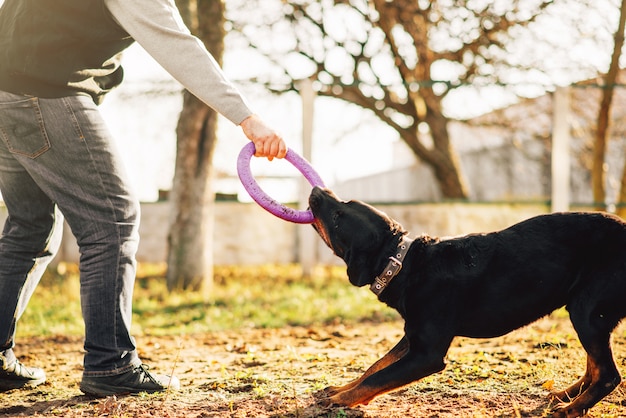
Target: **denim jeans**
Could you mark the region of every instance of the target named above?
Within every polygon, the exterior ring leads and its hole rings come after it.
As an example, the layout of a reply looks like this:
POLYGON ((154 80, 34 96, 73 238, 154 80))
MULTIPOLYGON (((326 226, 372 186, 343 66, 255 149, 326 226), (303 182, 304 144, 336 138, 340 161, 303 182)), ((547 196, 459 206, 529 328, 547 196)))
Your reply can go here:
POLYGON ((85 327, 84 374, 94 376, 119 374, 139 364, 135 343, 130 333, 133 289, 136 265, 135 256, 138 244, 139 204, 135 193, 131 190, 122 162, 96 106, 90 97, 80 95, 58 98, 39 98, 0 91, 0 190, 9 214, 0 238, 0 351, 8 360, 12 359, 16 325, 48 264, 59 248, 64 217, 76 238, 80 253, 80 298, 85 327))

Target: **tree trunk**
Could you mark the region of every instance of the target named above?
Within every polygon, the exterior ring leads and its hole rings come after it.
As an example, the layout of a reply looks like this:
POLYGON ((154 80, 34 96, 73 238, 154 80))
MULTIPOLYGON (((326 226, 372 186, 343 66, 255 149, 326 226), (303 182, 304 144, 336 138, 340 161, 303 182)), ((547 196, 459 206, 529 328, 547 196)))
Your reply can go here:
MULTIPOLYGON (((609 73, 612 78, 611 85, 611 97, 613 94, 613 86, 617 81, 617 75, 619 72, 619 60, 624 42, 624 32, 626 24, 626 0, 622 0, 620 8, 620 17, 617 31, 615 33, 614 49, 609 73)), ((622 176, 619 195, 617 201, 617 214, 623 218, 626 218, 626 162, 625 164, 622 176)))
POLYGON ((168 238, 168 259, 167 282, 169 290, 209 290, 212 283, 212 264, 213 205, 214 195, 211 185, 213 155, 216 141, 215 132, 218 116, 203 103, 189 93, 185 92, 184 103, 177 127, 177 150, 175 174, 171 197, 172 208, 168 238))
POLYGON ((443 196, 449 199, 467 199, 469 195, 469 190, 462 173, 459 158, 451 144, 448 129, 448 119, 438 112, 433 112, 431 109, 425 118, 430 128, 433 142, 434 148, 426 157, 430 163, 434 171, 435 176, 439 183, 443 196))
MULTIPOLYGON (((168 238, 168 269, 166 277, 169 290, 199 290, 210 291, 213 279, 213 266, 212 249, 214 192, 212 186, 213 157, 217 138, 217 114, 203 103, 186 91, 183 106, 177 126, 177 150, 175 171, 171 197, 171 211, 168 238)), ((188 0, 182 9, 189 19, 195 18, 195 22, 188 22, 190 27, 205 44, 221 65, 224 46, 224 6, 221 0, 188 0)))
POLYGON ((597 210, 604 210, 606 197, 605 184, 605 176, 606 172, 605 159, 607 139, 609 137, 610 125, 610 116, 614 87, 619 69, 619 60, 624 40, 624 33, 625 11, 626 0, 622 0, 620 11, 620 18, 617 31, 614 36, 614 47, 610 67, 604 79, 604 88, 602 91, 602 96, 597 119, 597 125, 593 153, 592 178, 592 188, 594 200, 594 204, 597 210))
POLYGON ((616 214, 622 218, 626 220, 626 163, 623 170, 620 189, 617 202, 617 207, 616 214))
POLYGON ((467 199, 469 195, 469 190, 461 170, 460 160, 451 144, 447 127, 448 121, 443 115, 433 110, 433 107, 427 107, 423 120, 429 125, 432 148, 426 147, 418 132, 417 126, 400 131, 402 139, 419 159, 431 167, 441 191, 443 197, 447 199, 467 199))

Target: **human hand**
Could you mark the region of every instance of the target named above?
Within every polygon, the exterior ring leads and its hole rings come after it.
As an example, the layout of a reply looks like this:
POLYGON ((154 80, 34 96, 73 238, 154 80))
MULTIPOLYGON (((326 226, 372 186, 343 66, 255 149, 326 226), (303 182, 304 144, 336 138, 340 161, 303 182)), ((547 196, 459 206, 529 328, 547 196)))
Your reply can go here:
POLYGON ((287 147, 281 135, 266 124, 261 118, 256 115, 252 115, 242 121, 240 124, 244 133, 255 145, 255 157, 266 157, 270 161, 274 158, 284 158, 287 152, 287 147))

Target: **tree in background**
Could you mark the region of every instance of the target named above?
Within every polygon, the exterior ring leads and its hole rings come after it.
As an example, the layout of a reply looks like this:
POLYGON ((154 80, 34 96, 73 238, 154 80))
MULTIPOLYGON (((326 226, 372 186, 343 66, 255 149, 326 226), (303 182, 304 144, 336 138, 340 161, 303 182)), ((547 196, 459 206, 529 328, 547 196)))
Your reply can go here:
MULTIPOLYGON (((218 115, 211 109, 190 93, 185 90, 183 105, 176 130, 177 140, 175 171, 170 200, 172 206, 168 236, 167 283, 170 290, 180 289, 209 291, 212 282, 213 272, 212 246, 214 193, 212 186, 213 157, 217 138, 216 134, 218 115)), ((191 31, 201 40, 221 65, 224 48, 224 5, 222 0, 175 0, 191 31)))
MULTIPOLYGON (((530 81, 540 86, 530 94, 538 95, 545 91, 541 86, 555 85, 550 74, 560 73, 570 77, 584 72, 576 57, 572 57, 565 42, 571 39, 572 48, 581 37, 578 30, 589 16, 586 11, 594 2, 565 0, 513 0, 506 2, 454 0, 450 1, 392 0, 313 0, 283 1, 259 0, 230 0, 238 3, 237 27, 248 45, 259 51, 273 67, 266 77, 257 80, 276 92, 298 91, 298 79, 308 77, 314 80, 319 95, 341 99, 373 112, 379 119, 395 129, 417 158, 430 166, 445 198, 467 198, 469 193, 456 153, 450 141, 446 104, 456 93, 472 88, 515 85, 530 81), (558 20, 564 29, 561 33, 555 31, 550 19, 558 20)), ((582 35, 594 36, 593 31, 582 35)))
MULTIPOLYGON (((606 144, 610 133, 611 109, 615 86, 618 80, 619 68, 619 62, 624 42, 624 33, 626 18, 626 0, 621 0, 620 15, 618 25, 614 35, 614 46, 609 69, 603 79, 604 84, 602 92, 602 96, 598 113, 593 155, 592 178, 592 186, 594 202, 600 210, 605 209, 606 192, 605 191, 605 162, 606 144)), ((623 217, 626 215, 626 208, 619 205, 626 202, 626 166, 622 176, 621 187, 617 201, 618 205, 617 213, 623 217)))

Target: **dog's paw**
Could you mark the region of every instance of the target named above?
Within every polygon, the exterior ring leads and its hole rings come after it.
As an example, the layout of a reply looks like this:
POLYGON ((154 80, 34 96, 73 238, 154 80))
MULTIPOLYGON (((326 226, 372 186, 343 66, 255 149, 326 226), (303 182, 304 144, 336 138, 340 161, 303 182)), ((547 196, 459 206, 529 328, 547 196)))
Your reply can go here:
POLYGON ((341 386, 330 386, 325 388, 320 392, 323 392, 327 397, 331 397, 339 393, 343 390, 343 387, 341 386))
POLYGON ((559 405, 557 406, 562 406, 567 404, 573 400, 569 395, 567 391, 560 391, 558 392, 552 392, 548 395, 548 399, 553 402, 557 402, 559 405))
POLYGON ((337 404, 333 398, 333 397, 324 394, 324 391, 320 391, 316 393, 315 392, 314 396, 316 404, 322 407, 328 408, 333 407, 339 406, 343 406, 344 405, 337 404))
POLYGON ((332 397, 338 394, 343 390, 341 386, 330 386, 325 388, 314 393, 313 395, 316 400, 323 400, 323 399, 332 397))
POLYGON ((313 396, 317 404, 321 406, 328 407, 332 406, 332 402, 331 397, 336 394, 335 390, 331 387, 327 387, 314 393, 313 396))
POLYGON ((315 403, 320 406, 326 408, 331 406, 330 398, 328 397, 319 396, 319 394, 315 394, 315 403))
POLYGON ((585 411, 578 408, 573 407, 572 404, 564 403, 559 403, 553 410, 551 414, 551 418, 574 418, 581 417, 585 416, 585 411))
POLYGON ((319 390, 313 393, 313 398, 317 401, 324 400, 322 399, 328 398, 328 394, 326 393, 326 389, 321 389, 323 390, 319 390))
POLYGON ((550 402, 551 411, 549 416, 552 418, 573 418, 585 416, 585 411, 581 410, 574 405, 573 400, 567 392, 568 391, 562 391, 558 392, 553 392, 548 395, 550 402))
POLYGON ((328 390, 332 388, 326 388, 317 392, 313 395, 315 400, 318 405, 325 407, 349 407, 353 406, 348 402, 344 402, 346 401, 342 398, 339 393, 334 393, 333 394, 334 390, 328 390))

